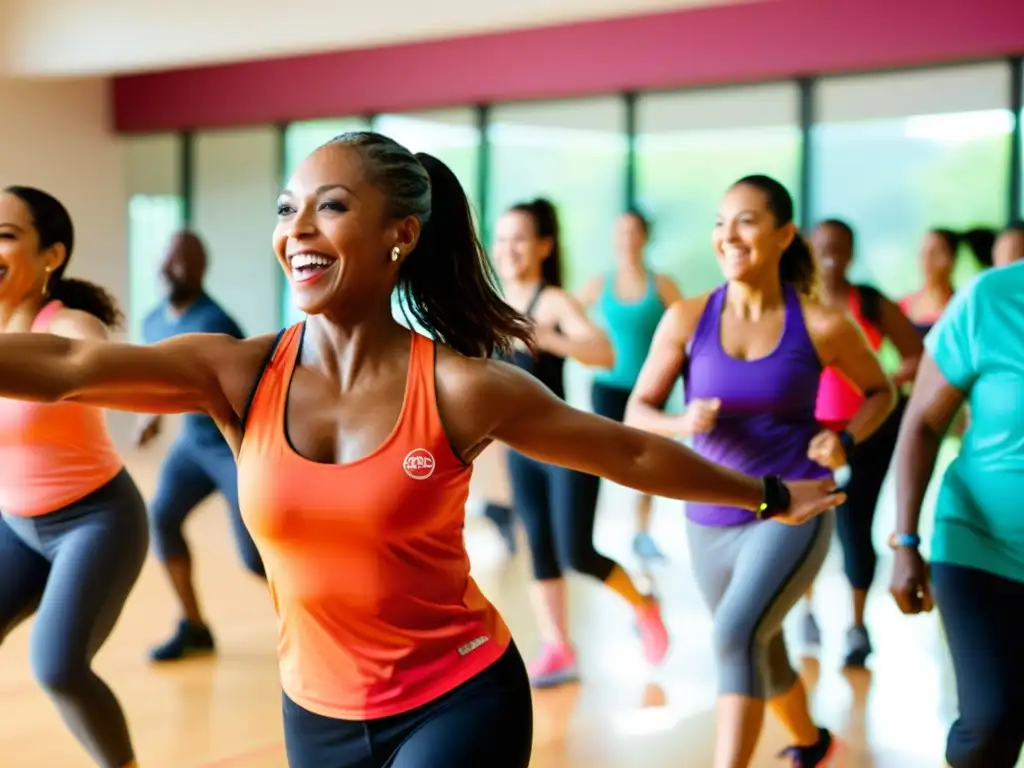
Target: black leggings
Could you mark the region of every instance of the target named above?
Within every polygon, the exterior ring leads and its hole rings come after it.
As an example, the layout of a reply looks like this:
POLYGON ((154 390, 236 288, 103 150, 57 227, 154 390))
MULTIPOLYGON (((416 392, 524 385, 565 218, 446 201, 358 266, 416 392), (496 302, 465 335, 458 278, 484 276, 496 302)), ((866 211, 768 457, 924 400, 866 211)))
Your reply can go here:
POLYGON ((615 562, 598 553, 593 544, 593 535, 600 479, 595 476, 539 462, 511 450, 508 454, 508 467, 512 491, 513 506, 527 533, 535 579, 546 580, 561 578, 564 567, 605 581, 615 568, 615 562))
POLYGON ((960 715, 949 731, 946 749, 946 760, 952 768, 1012 768, 1017 764, 1024 742, 1024 651, 1021 646, 1018 622, 1024 623, 1024 582, 1010 580, 982 570, 934 562, 931 567, 933 589, 946 634, 955 672, 960 715))
POLYGON ((619 422, 623 422, 631 390, 606 385, 595 381, 592 385, 591 396, 593 413, 619 422))
POLYGON ((408 712, 376 720, 360 722, 329 718, 309 712, 283 696, 283 718, 289 768, 485 768, 527 768, 532 757, 533 715, 530 685, 522 659, 513 643, 503 656, 480 674, 434 701, 408 712))
POLYGON ((843 549, 845 573, 852 588, 867 591, 873 582, 877 563, 877 557, 872 538, 873 521, 881 490, 888 471, 895 448, 900 424, 906 405, 906 398, 901 398, 893 412, 878 430, 856 449, 850 460, 851 480, 846 490, 847 500, 836 512, 836 531, 843 549))
POLYGON ((205 499, 217 490, 223 495, 228 506, 230 521, 240 558, 247 569, 256 575, 264 576, 264 569, 260 555, 242 519, 238 501, 237 472, 235 458, 229 446, 222 441, 209 445, 201 445, 187 434, 178 437, 169 450, 161 469, 156 491, 149 508, 151 532, 154 552, 161 561, 185 557, 190 553, 182 531, 187 516, 205 499))
POLYGON ((21 621, 36 612, 31 641, 31 663, 35 676, 57 706, 67 726, 100 767, 120 768, 134 758, 125 716, 113 693, 91 668, 92 660, 111 632, 140 573, 148 547, 145 504, 129 474, 124 469, 113 480, 81 500, 49 514, 28 518, 4 515, 0 523, 0 640, 21 621))

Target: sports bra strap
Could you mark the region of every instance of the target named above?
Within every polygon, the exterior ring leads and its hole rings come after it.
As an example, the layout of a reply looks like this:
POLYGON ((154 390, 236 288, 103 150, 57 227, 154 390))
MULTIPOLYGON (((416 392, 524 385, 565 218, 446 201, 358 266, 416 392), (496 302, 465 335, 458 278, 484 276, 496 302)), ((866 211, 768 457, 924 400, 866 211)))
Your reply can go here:
POLYGON ((546 283, 541 282, 526 308, 524 314, 524 315, 533 319, 533 313, 546 286, 546 283))

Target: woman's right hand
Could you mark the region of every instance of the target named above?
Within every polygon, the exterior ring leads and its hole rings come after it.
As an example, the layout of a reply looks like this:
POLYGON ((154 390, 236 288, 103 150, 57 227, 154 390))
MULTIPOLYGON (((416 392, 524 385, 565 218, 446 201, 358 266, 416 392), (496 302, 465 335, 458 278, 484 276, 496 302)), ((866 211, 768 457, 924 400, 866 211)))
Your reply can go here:
POLYGON ((790 495, 790 505, 787 510, 769 518, 788 525, 800 525, 817 516, 844 503, 846 499, 846 494, 837 490, 834 479, 829 478, 818 480, 796 481, 786 481, 785 485, 790 495))
POLYGON ((928 567, 917 548, 899 547, 895 554, 890 591, 902 613, 910 615, 931 611, 935 605, 930 591, 928 567))
POLYGON ((717 397, 709 399, 695 399, 689 402, 685 410, 680 416, 680 433, 687 436, 710 432, 716 425, 721 402, 717 397))

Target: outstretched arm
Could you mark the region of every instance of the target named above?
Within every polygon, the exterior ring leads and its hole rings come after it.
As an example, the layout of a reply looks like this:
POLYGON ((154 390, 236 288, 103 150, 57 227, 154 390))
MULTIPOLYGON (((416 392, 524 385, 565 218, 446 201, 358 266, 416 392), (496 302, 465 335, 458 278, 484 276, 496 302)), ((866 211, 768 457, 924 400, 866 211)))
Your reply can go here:
POLYGON ((0 397, 43 402, 72 401, 118 410, 152 413, 206 412, 221 424, 232 421, 234 413, 232 402, 239 394, 232 392, 231 401, 224 389, 235 389, 233 379, 244 371, 242 342, 223 335, 197 334, 181 336, 151 347, 47 334, 0 334, 0 397))
MULTIPOLYGON (((762 481, 705 460, 696 453, 673 440, 625 426, 617 422, 572 408, 532 377, 513 366, 494 361, 465 361, 456 373, 442 375, 439 396, 443 418, 454 445, 468 458, 488 442, 495 439, 536 460, 603 477, 652 495, 755 509, 765 500, 762 481)), ((791 522, 817 514, 844 501, 841 494, 829 495, 831 482, 791 485, 793 500, 791 522)))

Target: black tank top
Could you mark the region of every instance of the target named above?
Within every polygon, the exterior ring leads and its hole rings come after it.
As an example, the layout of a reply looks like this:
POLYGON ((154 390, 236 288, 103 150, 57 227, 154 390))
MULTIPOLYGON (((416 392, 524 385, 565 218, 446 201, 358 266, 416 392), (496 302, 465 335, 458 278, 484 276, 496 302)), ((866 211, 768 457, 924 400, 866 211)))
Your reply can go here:
MULTIPOLYGON (((531 374, 552 391, 560 399, 565 399, 564 380, 564 370, 565 358, 543 351, 534 356, 525 350, 515 349, 510 357, 505 357, 506 361, 511 363, 531 374)), ((535 308, 546 285, 542 282, 526 308, 524 314, 532 319, 535 308)))

